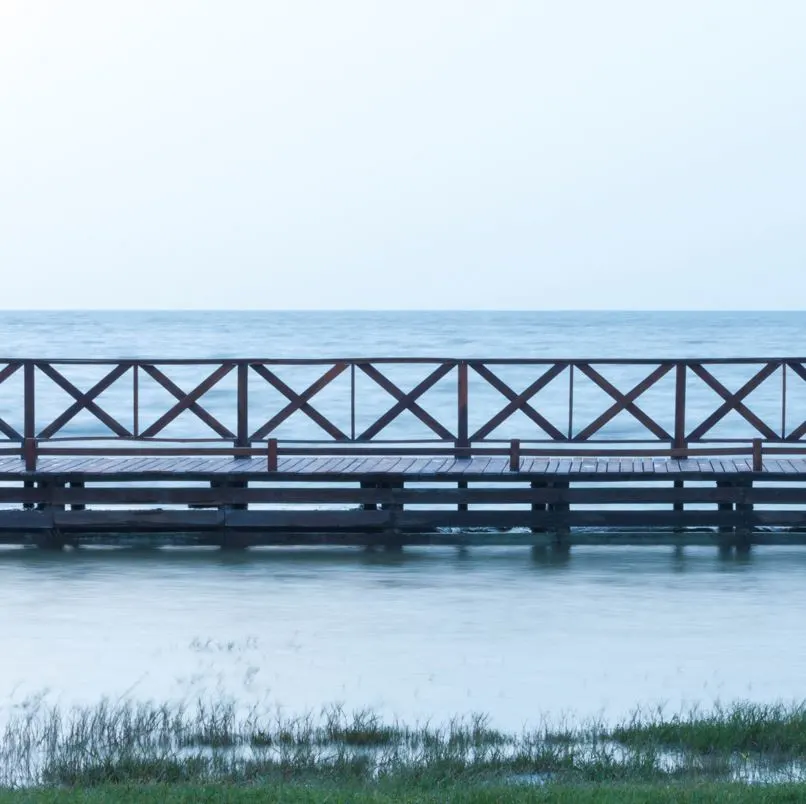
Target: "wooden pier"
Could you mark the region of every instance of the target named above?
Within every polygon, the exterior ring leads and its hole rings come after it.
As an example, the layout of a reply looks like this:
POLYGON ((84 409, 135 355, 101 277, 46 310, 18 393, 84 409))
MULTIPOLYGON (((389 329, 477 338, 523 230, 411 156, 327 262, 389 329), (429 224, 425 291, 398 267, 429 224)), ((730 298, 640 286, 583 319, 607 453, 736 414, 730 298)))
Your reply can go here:
POLYGON ((746 547, 752 544, 806 544, 806 411, 798 404, 806 389, 806 360, 797 358, 719 360, 490 360, 369 358, 332 360, 78 361, 0 359, 0 543, 62 548, 65 544, 124 543, 135 534, 157 540, 238 548, 262 545, 360 544, 397 548, 409 544, 512 544, 565 546, 582 543, 693 544, 746 547), (418 439, 395 437, 390 426, 406 413, 428 434, 418 439), (582 398, 581 377, 609 401, 595 416, 582 398), (630 438, 607 436, 607 424, 626 414, 637 435, 630 438), (282 374, 302 367, 319 375, 303 388, 294 388, 282 374), (695 383, 708 389, 715 400, 706 408, 690 404, 695 383), (188 391, 171 375, 188 369, 204 375, 188 391), (167 433, 182 414, 192 417, 191 435, 167 433), (742 425, 719 437, 715 429, 730 413, 742 425), (643 377, 624 390, 612 380, 630 371, 643 377), (666 382, 650 413, 641 397, 666 382), (73 401, 51 411, 53 386, 73 401), (734 391, 717 377, 720 371, 744 378, 734 391), (522 418, 516 436, 500 430, 516 413, 522 418), (409 391, 389 376, 393 370, 409 372, 409 391), (97 428, 75 427, 78 415, 88 414, 97 428), (751 393, 764 387, 762 408, 753 409, 751 393), (260 395, 268 387, 283 401, 268 402, 260 395), (303 425, 283 438, 282 427, 296 421, 303 425), (517 371, 519 389, 501 375, 517 371), (555 392, 549 404, 539 394, 550 386, 555 392), (318 401, 330 390, 328 414, 318 401), (372 394, 362 390, 358 378, 371 382, 372 394), (82 390, 71 375, 83 377, 82 390))

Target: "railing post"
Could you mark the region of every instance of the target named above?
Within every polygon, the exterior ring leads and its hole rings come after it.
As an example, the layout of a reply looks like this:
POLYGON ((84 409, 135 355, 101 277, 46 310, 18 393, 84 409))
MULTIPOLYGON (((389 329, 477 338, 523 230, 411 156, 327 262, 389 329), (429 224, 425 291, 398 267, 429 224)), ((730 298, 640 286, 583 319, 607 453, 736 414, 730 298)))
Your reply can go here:
POLYGON ((575 367, 572 362, 569 366, 569 394, 568 417, 568 440, 571 441, 573 437, 573 420, 574 398, 574 371, 575 367))
POLYGON ((676 363, 675 400, 674 439, 672 447, 677 450, 685 450, 686 446, 686 381, 687 367, 685 363, 676 363))
POLYGON ((468 439, 468 366, 466 361, 460 361, 457 365, 458 374, 457 389, 457 437, 455 445, 455 454, 457 458, 470 458, 470 443, 468 439))
POLYGON ((33 361, 26 360, 23 367, 24 379, 24 416, 23 451, 27 471, 32 471, 36 465, 36 435, 35 412, 35 365, 33 361))
POLYGON ((355 442, 356 436, 356 367, 354 362, 350 364, 350 397, 351 427, 350 440, 355 442))
POLYGON ((278 468, 278 441, 275 437, 268 440, 267 469, 270 472, 276 472, 278 468))
POLYGON ((132 395, 133 433, 135 438, 139 438, 139 364, 133 364, 132 381, 132 395))
POLYGON ((520 445, 521 443, 519 439, 512 439, 510 443, 509 462, 509 467, 510 471, 517 472, 520 470, 520 445))
POLYGON ((752 439, 752 457, 753 471, 758 472, 763 471, 763 462, 762 449, 763 443, 761 438, 752 439))
MULTIPOLYGON (((249 429, 248 404, 248 390, 249 368, 248 363, 240 362, 237 366, 237 434, 235 448, 250 448, 249 429)), ((238 455, 236 452, 236 458, 245 458, 250 456, 244 455, 238 455)))

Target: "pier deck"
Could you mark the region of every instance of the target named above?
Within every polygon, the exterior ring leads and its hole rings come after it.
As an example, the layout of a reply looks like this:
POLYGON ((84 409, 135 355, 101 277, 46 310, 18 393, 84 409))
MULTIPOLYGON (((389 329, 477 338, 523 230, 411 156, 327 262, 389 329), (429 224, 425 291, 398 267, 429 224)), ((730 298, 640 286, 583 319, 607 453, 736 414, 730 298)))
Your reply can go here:
POLYGON ((394 456, 332 457, 280 458, 276 471, 268 472, 265 459, 212 457, 139 457, 43 458, 32 473, 19 458, 0 460, 0 542, 62 545, 79 538, 85 542, 127 534, 182 534, 193 543, 241 546, 284 544, 499 544, 647 543, 743 545, 806 543, 806 459, 770 459, 757 471, 747 459, 623 459, 521 458, 514 467, 510 458, 400 457, 394 456))

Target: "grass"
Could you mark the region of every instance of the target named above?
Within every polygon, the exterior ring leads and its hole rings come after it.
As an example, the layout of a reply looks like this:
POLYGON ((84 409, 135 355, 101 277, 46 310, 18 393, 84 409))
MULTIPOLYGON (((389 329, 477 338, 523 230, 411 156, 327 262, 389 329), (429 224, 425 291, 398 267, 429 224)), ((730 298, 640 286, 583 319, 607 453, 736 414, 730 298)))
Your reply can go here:
POLYGON ((213 802, 230 802, 234 804, 393 804, 451 804, 460 802, 470 804, 642 804, 650 801, 659 804, 707 804, 711 802, 722 804, 743 804, 747 802, 774 804, 804 801, 804 789, 794 784, 760 788, 737 784, 706 783, 684 787, 640 784, 605 786, 555 785, 538 789, 508 786, 472 787, 465 785, 451 785, 439 789, 401 788, 302 787, 285 785, 253 787, 217 785, 185 785, 107 786, 85 789, 28 790, 0 793, 0 804, 101 804, 107 802, 149 804, 191 804, 213 802))
POLYGON ((703 713, 693 710, 685 715, 664 719, 659 712, 647 718, 639 712, 634 715, 630 722, 612 730, 613 739, 633 748, 659 745, 702 753, 737 752, 793 753, 798 754, 806 753, 806 705, 787 707, 781 704, 763 705, 741 702, 728 707, 717 706, 711 712, 703 713))
POLYGON ((63 801, 205 801, 413 801, 645 801, 649 789, 652 801, 806 801, 806 788, 794 783, 806 777, 806 717, 803 706, 740 704, 665 718, 662 712, 637 713, 622 724, 545 725, 519 734, 497 731, 481 716, 458 719, 439 726, 390 723, 368 709, 349 714, 339 707, 326 708, 319 715, 294 718, 259 711, 241 712, 233 703, 198 703, 195 707, 106 702, 93 707, 63 710, 38 704, 22 708, 10 717, 0 737, 0 803, 63 801))

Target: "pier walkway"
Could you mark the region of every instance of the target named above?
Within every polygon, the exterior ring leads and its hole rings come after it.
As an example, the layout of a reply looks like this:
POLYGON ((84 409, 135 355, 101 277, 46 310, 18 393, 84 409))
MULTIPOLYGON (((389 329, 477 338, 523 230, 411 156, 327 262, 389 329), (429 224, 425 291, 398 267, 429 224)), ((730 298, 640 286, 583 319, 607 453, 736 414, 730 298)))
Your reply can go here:
POLYGON ((751 544, 806 544, 806 363, 803 359, 624 361, 383 359, 312 361, 78 361, 0 360, 0 411, 14 411, 0 422, 0 543, 60 547, 66 544, 123 542, 136 533, 186 543, 239 547, 284 544, 358 544, 397 547, 407 544, 522 544, 564 546, 575 543, 704 544, 747 546, 751 544), (395 437, 390 427, 404 412, 427 431, 428 438, 395 437), (304 367, 323 371, 314 382, 295 390, 280 370, 304 367), (346 380, 327 415, 313 401, 340 378, 346 380), (174 368, 201 370, 202 379, 186 391, 170 374, 174 368), (629 437, 607 435, 606 428, 620 415, 634 425, 629 437), (610 401, 594 414, 579 377, 610 401), (185 413, 198 429, 168 436, 165 430, 185 413), (691 403, 695 381, 710 390, 710 407, 691 403), (54 409, 46 384, 54 384, 73 400, 54 409), (392 364, 409 371, 408 391, 387 375, 392 364), (649 405, 638 399, 666 378, 668 387, 649 405), (635 369, 645 376, 625 390, 615 383, 635 369), (717 425, 730 415, 738 418, 727 435, 716 435, 717 425), (8 404, 13 378, 20 379, 18 409, 8 404), (98 428, 74 428, 78 414, 88 414, 98 428), (373 381, 373 393, 359 392, 358 376, 373 381), (516 413, 522 417, 516 431, 501 432, 516 413), (302 422, 287 438, 279 437, 283 425, 302 422), (228 376, 231 388, 204 398, 228 376), (504 368, 520 372, 515 381, 500 379, 504 368), (268 384, 281 401, 259 398, 268 384), (549 387, 561 392, 548 400, 538 394, 549 387), (426 392, 442 383, 441 394, 426 399, 426 392), (371 416, 363 415, 362 400, 372 404, 371 416), (750 394, 763 389, 755 410, 750 394), (731 391, 721 371, 740 387, 731 391), (82 376, 82 390, 69 372, 82 376), (103 395, 117 384, 118 396, 103 395))

